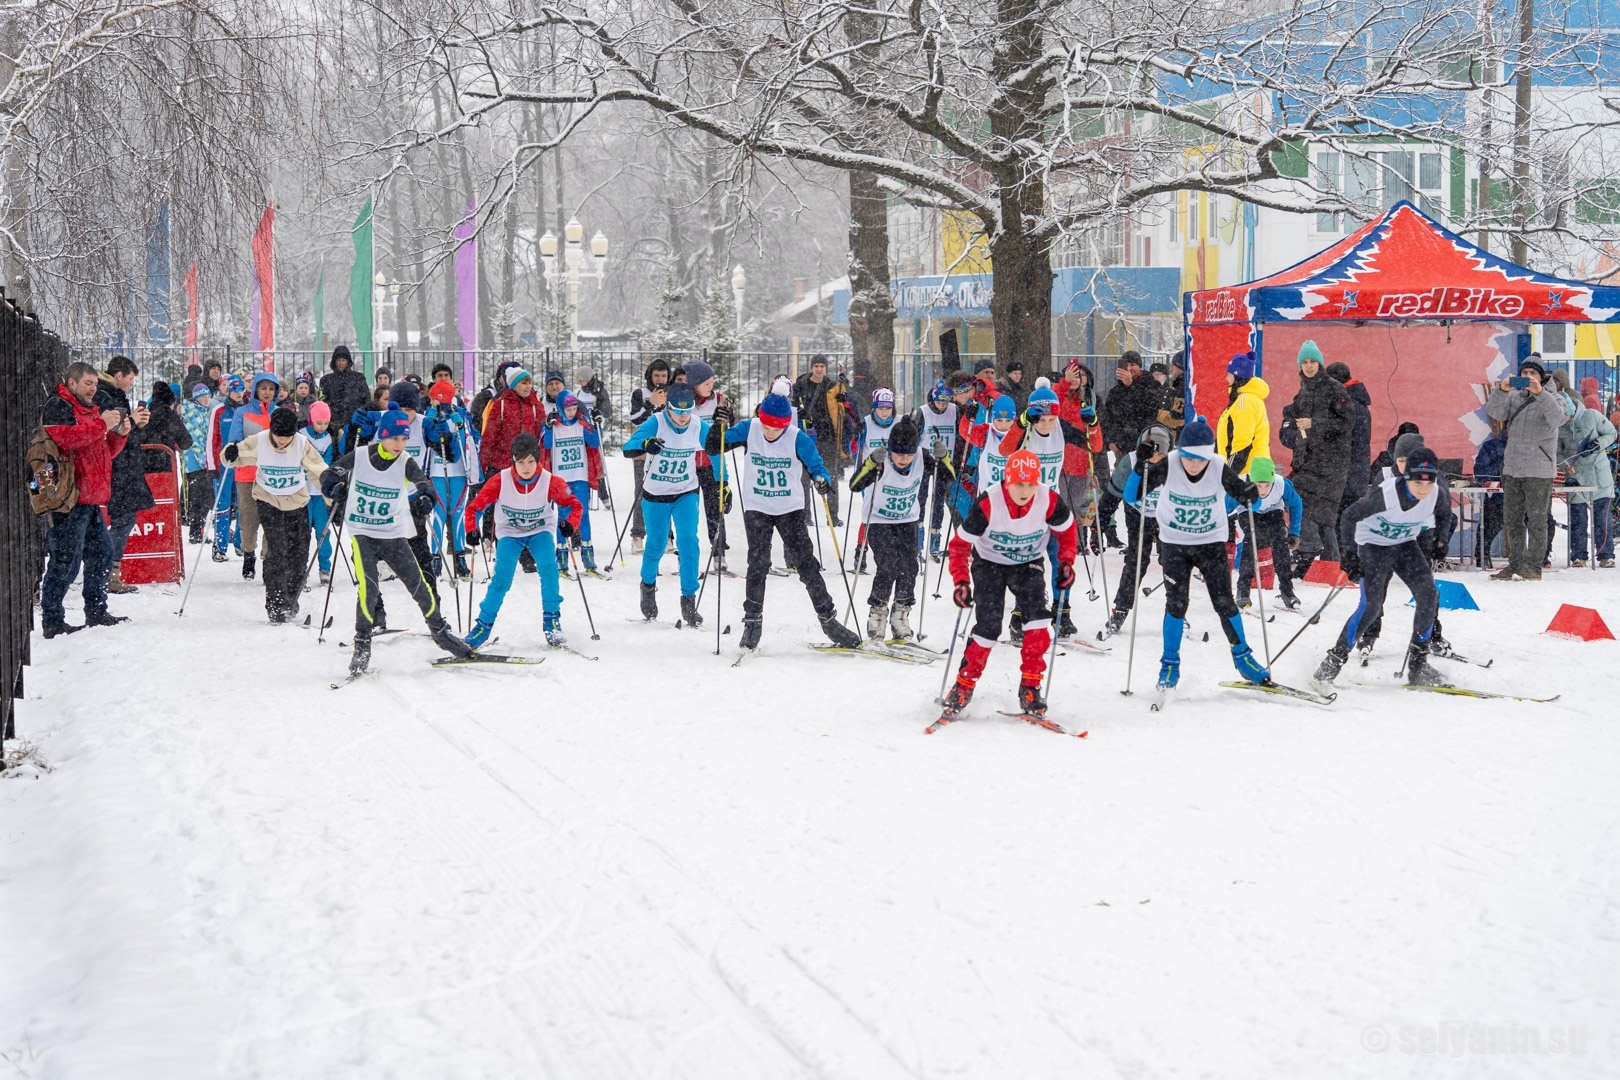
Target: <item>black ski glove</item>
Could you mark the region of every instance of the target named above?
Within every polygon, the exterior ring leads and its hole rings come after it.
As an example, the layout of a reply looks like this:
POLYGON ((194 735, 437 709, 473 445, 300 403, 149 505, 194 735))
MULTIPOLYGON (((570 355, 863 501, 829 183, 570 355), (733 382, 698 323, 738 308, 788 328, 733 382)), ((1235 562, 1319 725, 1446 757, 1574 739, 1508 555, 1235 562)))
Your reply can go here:
POLYGON ((561 537, 566 540, 570 540, 577 535, 577 531, 572 523, 569 520, 565 519, 559 522, 558 528, 558 532, 561 537))
POLYGON ((663 440, 655 436, 644 441, 643 445, 643 449, 646 454, 655 456, 660 454, 665 445, 663 440))
POLYGON ((1076 578, 1073 563, 1060 563, 1056 575, 1056 584, 1059 590, 1066 591, 1072 588, 1076 578))
POLYGON ((953 590, 953 601, 958 608, 967 609, 973 605, 973 590, 970 582, 965 580, 955 584, 953 590))
POLYGON ((479 529, 476 526, 467 530, 465 534, 465 543, 470 548, 476 547, 480 544, 482 537, 479 529))
POLYGON ((224 446, 221 455, 223 460, 229 463, 237 462, 239 455, 237 443, 231 443, 224 446))
POLYGON ((819 478, 815 478, 813 482, 814 487, 818 494, 825 497, 831 492, 831 486, 827 479, 819 478))
POLYGON ((1358 553, 1353 551, 1346 551, 1342 555, 1340 564, 1341 568, 1351 582, 1359 582, 1363 575, 1363 568, 1358 553))
POLYGON ((724 427, 731 427, 735 422, 735 412, 729 400, 722 400, 716 407, 712 420, 712 424, 724 427))

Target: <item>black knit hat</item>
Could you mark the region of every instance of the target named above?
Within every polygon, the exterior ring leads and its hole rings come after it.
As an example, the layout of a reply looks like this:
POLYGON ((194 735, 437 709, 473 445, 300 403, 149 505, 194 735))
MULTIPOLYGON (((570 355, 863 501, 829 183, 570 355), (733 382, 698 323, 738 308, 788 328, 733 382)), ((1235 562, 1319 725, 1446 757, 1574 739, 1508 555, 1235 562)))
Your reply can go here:
POLYGON ((284 406, 277 408, 272 412, 270 420, 270 431, 274 436, 285 438, 290 437, 297 432, 299 425, 298 414, 292 409, 284 406))
POLYGON ((917 427, 909 416, 894 423, 889 435, 888 449, 891 454, 915 454, 918 448, 920 439, 917 427))
POLYGON ((1406 460, 1405 478, 1410 481, 1436 481, 1440 474, 1440 470, 1437 456, 1433 450, 1426 447, 1421 447, 1410 454, 1406 460))

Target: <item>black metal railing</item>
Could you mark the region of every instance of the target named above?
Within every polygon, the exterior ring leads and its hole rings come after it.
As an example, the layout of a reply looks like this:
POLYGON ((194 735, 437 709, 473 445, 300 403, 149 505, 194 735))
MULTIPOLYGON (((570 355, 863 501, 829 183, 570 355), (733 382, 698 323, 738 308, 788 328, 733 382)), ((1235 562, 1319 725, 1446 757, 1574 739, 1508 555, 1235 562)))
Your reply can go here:
POLYGON ((27 449, 37 430, 44 405, 65 372, 69 350, 31 314, 20 311, 0 293, 0 379, 7 388, 9 405, 1 439, 5 485, 0 510, 0 676, 9 692, 0 696, 0 751, 5 740, 15 738, 14 702, 23 696, 23 670, 31 661, 30 645, 36 590, 40 582, 45 553, 45 524, 32 513, 25 478, 27 449))

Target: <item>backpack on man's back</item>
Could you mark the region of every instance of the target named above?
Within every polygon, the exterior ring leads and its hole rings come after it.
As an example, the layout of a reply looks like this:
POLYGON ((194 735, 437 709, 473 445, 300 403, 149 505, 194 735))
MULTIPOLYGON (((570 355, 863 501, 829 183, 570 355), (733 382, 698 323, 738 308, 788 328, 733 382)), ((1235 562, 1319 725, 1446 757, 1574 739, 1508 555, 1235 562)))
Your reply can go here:
POLYGON ((30 505, 36 516, 52 512, 65 513, 72 510, 79 500, 74 464, 71 455, 64 453, 41 425, 27 448, 26 459, 30 505))

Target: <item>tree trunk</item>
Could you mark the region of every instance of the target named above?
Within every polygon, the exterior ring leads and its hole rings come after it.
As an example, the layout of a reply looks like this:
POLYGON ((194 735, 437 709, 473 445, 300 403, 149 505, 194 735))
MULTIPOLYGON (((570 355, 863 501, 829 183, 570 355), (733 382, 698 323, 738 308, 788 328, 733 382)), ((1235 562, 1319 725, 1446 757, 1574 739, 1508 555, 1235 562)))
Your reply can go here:
MULTIPOLYGON (((1008 362, 1018 358, 1036 374, 1050 367, 1052 274, 1050 262, 1051 237, 1031 231, 1047 211, 1044 179, 1035 162, 1026 161, 1014 150, 1009 161, 992 173, 992 189, 998 197, 1001 221, 989 236, 993 292, 990 304, 998 367, 1004 371, 1008 362)), ((1048 90, 1045 82, 1020 78, 1041 56, 1044 44, 1039 0, 999 0, 997 20, 1001 35, 991 61, 992 78, 998 89, 989 109, 990 131, 996 142, 1005 147, 1039 146, 1043 138, 1041 107, 1048 90)))
MULTIPOLYGON (((16 131, 0 168, 0 191, 5 191, 5 199, 0 204, 0 261, 0 285, 20 310, 29 311, 34 307, 27 256, 30 203, 29 198, 30 175, 27 165, 22 133, 16 131)), ((15 22, 0 22, 0 87, 8 86, 16 66, 10 58, 21 52, 22 42, 15 22)))
POLYGON ((1534 30, 1534 0, 1517 0, 1519 20, 1516 47, 1514 142, 1513 157, 1514 179, 1513 235, 1510 258, 1521 266, 1528 261, 1528 245, 1525 233, 1531 218, 1530 124, 1532 108, 1531 47, 1534 30))
POLYGON ((869 387, 893 387, 893 366, 895 310, 889 288, 890 276, 886 197, 873 174, 862 172, 848 173, 850 197, 849 260, 851 298, 849 320, 855 377, 870 380, 869 387))

